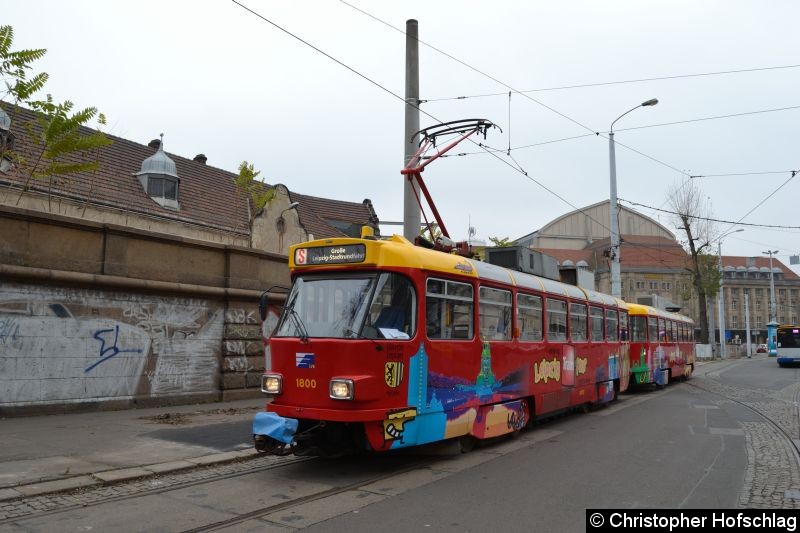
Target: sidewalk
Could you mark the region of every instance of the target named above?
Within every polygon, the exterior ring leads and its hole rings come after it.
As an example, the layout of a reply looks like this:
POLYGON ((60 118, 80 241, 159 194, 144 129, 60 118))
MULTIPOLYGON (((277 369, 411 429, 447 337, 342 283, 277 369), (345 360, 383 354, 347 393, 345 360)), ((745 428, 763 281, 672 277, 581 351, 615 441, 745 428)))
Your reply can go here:
POLYGON ((116 411, 0 419, 0 501, 130 479, 242 458, 255 454, 252 442, 252 421, 256 413, 264 408, 265 398, 229 402, 116 411))

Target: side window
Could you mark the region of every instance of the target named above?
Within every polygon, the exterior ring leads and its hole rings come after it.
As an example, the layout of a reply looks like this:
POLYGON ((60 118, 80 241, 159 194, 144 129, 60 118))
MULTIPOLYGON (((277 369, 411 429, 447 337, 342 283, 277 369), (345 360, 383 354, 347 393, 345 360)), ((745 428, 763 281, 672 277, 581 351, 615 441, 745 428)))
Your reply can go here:
POLYGON ((580 342, 587 340, 587 325, 586 306, 582 304, 571 303, 569 309, 570 315, 570 337, 572 341, 580 342))
POLYGON ((548 340, 553 341, 566 341, 567 333, 567 305, 565 301, 547 298, 546 302, 547 308, 548 340))
POLYGON ((512 336, 511 320, 512 318, 512 296, 510 291, 497 289, 486 287, 479 287, 479 332, 482 340, 511 340, 512 336))
POLYGON ((520 334, 520 341, 540 341, 543 339, 542 318, 542 297, 518 293, 517 296, 517 317, 520 334))
POLYGON ((650 343, 657 343, 659 339, 658 332, 659 328, 658 327, 658 319, 655 317, 647 317, 648 333, 648 339, 650 343))
POLYGON ((629 332, 629 314, 625 311, 621 311, 619 315, 620 321, 620 341, 627 341, 630 339, 629 332))
POLYGON ((631 330, 631 340, 634 342, 647 342, 647 321, 646 317, 640 316, 630 316, 631 330))
POLYGON ((618 322, 618 314, 616 310, 609 309, 605 311, 605 329, 606 341, 613 342, 618 340, 618 334, 617 330, 618 322))
POLYGON ((429 278, 426 284, 426 331, 429 339, 471 339, 473 335, 473 287, 469 284, 439 279, 429 278))
POLYGON ((590 309, 590 339, 593 341, 604 341, 604 326, 603 319, 604 313, 602 308, 591 306, 590 309))
POLYGON ((658 331, 659 335, 658 337, 660 342, 665 342, 667 334, 667 325, 664 318, 658 318, 658 331))

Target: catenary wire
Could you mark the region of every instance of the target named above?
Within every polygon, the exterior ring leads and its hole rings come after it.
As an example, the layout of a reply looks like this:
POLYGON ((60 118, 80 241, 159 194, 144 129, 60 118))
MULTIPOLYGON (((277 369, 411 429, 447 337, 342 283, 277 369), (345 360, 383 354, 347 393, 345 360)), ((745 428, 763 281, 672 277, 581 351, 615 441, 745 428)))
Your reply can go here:
MULTIPOLYGON (((422 113, 436 121, 442 123, 439 119, 415 105, 409 103, 399 95, 327 53, 312 44, 244 5, 236 0, 231 0, 236 4, 255 16, 320 53, 358 76, 405 103, 414 107, 422 113)), ((517 167, 499 157, 496 153, 487 152, 491 155, 510 168, 520 173, 563 202, 579 212, 584 214, 605 229, 610 228, 570 202, 565 198, 528 174, 516 163, 517 167)), ((619 142, 618 144, 654 161, 673 169, 685 175, 685 172, 625 145, 619 142)), ((526 97, 587 129, 591 129, 530 97, 526 97)), ((442 53, 464 65, 490 78, 499 83, 504 84, 490 76, 445 53, 440 51, 442 53)), ((505 86, 513 91, 513 87, 505 86)), ((479 146, 475 141, 467 139, 479 146)), ((348 5, 347 1, 339 0, 348 5)), ((598 131, 593 134, 600 136, 598 131)), ((364 13, 373 18, 371 14, 364 13)), ((350 6, 357 10, 362 11, 357 8, 350 6)))
MULTIPOLYGON (((422 109, 417 105, 407 102, 406 99, 339 60, 312 44, 255 11, 244 5, 237 0, 230 0, 234 3, 253 15, 323 55, 385 92, 418 110, 421 113, 441 124, 444 122, 422 109)), ((574 209, 586 215, 592 220, 606 229, 610 229, 599 221, 570 202, 565 198, 521 169, 516 167, 511 163, 503 159, 493 152, 487 152, 499 161, 520 174, 574 209)), ((483 147, 480 143, 468 138, 467 140, 480 147, 483 147)))
MULTIPOLYGON (((676 75, 646 78, 605 82, 600 82, 543 88, 523 90, 521 93, 552 91, 625 84, 667 80, 698 77, 703 77, 744 73, 784 69, 791 69, 800 67, 800 65, 781 65, 783 66, 759 67, 753 68, 690 74, 676 75)), ((431 98, 423 101, 430 102, 461 100, 475 98, 502 96, 507 93, 487 93, 481 94, 451 97, 435 98, 431 98)))

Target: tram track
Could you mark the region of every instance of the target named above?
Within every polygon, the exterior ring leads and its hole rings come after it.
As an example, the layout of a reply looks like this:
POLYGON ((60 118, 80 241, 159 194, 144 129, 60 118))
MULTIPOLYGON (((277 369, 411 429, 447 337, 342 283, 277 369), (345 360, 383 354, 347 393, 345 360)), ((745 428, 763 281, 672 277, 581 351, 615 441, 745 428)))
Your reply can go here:
MULTIPOLYGON (((800 466, 800 435, 794 436, 780 423, 767 413, 743 400, 736 398, 731 394, 727 394, 698 384, 696 380, 684 383, 696 389, 697 389, 720 397, 744 407, 753 412, 762 418, 781 435, 783 436, 786 442, 793 451, 793 455, 797 465, 800 466)), ((800 419, 800 390, 794 396, 794 416, 800 419)), ((711 379, 711 382, 718 386, 723 387, 725 386, 711 379)), ((776 399, 772 398, 773 402, 776 399)))
POLYGON ((254 462, 265 459, 263 456, 254 456, 222 465, 212 465, 164 475, 154 475, 143 478, 98 486, 86 487, 42 495, 19 498, 0 505, 0 509, 5 506, 36 509, 32 512, 0 520, 0 526, 26 519, 55 515, 83 508, 99 506, 108 503, 125 501, 169 492, 209 483, 231 479, 255 473, 274 470, 314 460, 316 458, 298 457, 279 458, 278 462, 269 461, 263 466, 248 467, 254 462), (212 474, 216 470, 223 470, 218 474, 212 474))

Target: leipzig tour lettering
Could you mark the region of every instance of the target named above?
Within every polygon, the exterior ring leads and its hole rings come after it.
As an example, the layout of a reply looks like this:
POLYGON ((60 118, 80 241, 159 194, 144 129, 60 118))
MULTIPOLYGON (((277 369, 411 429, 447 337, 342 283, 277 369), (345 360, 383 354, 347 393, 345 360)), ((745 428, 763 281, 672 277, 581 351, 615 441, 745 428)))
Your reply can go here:
POLYGON ((303 248, 295 249, 295 264, 300 266, 309 265, 338 264, 347 263, 359 263, 364 261, 366 256, 366 247, 362 244, 356 244, 352 245, 345 245, 303 248))

